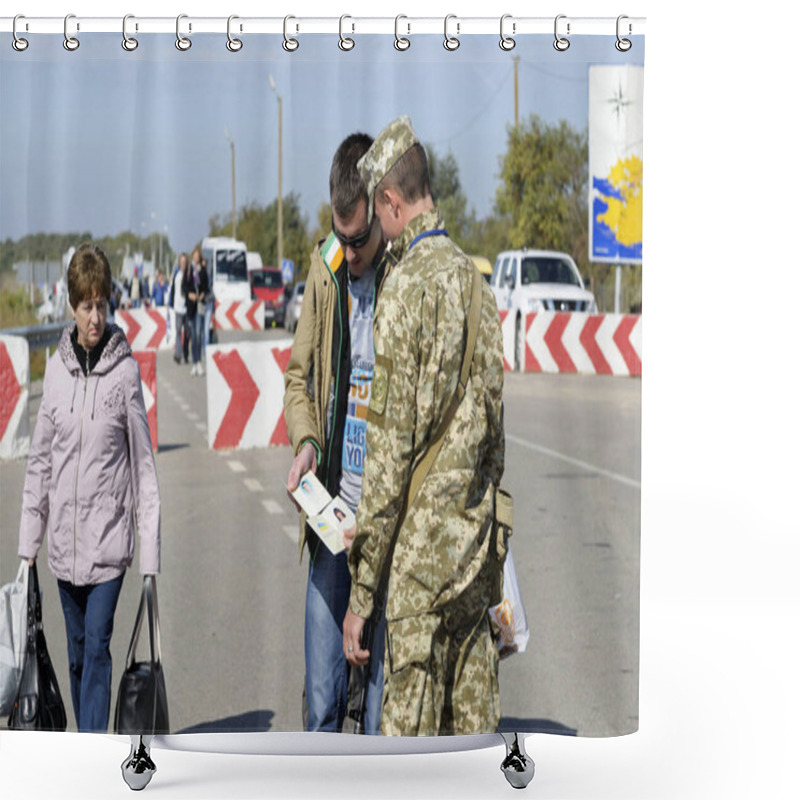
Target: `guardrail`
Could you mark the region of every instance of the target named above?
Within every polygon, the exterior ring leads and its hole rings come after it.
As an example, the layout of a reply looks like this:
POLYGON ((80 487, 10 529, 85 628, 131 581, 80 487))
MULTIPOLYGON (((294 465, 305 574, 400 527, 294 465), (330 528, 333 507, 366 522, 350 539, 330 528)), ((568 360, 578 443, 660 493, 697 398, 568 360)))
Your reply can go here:
POLYGON ((65 321, 49 323, 41 325, 26 326, 14 328, 0 329, 0 335, 19 336, 25 338, 28 342, 30 350, 48 348, 57 345, 64 327, 68 326, 72 321, 65 321))

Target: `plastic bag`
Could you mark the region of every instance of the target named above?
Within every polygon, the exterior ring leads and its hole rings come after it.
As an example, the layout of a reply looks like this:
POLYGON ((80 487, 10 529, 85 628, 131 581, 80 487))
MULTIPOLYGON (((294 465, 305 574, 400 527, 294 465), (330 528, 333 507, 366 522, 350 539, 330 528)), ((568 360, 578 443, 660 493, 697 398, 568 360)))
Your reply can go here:
POLYGON ((27 632, 27 603, 29 568, 26 560, 22 560, 15 581, 2 586, 0 590, 0 715, 8 715, 13 705, 21 678, 24 662, 27 632))
POLYGON ((527 619, 519 587, 511 549, 509 547, 504 564, 503 575, 503 599, 499 604, 489 609, 490 617, 499 629, 497 640, 498 651, 501 659, 505 658, 514 653, 525 652, 530 635, 527 619))

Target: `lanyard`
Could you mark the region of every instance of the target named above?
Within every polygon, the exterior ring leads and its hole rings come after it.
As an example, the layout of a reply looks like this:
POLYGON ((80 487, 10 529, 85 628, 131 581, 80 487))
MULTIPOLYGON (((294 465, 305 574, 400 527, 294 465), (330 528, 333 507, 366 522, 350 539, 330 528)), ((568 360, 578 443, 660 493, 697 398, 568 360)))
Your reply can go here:
POLYGON ((431 230, 425 231, 415 237, 410 244, 408 248, 409 252, 413 248, 418 241, 426 237, 440 235, 448 236, 446 229, 435 229, 431 230))

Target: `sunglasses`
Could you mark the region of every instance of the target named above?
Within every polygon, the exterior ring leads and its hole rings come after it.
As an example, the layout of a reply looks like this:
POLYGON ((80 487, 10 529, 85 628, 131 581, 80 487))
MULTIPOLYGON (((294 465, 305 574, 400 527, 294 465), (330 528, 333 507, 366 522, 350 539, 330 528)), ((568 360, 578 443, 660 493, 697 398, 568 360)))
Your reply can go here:
POLYGON ((343 248, 348 246, 354 249, 359 249, 364 247, 368 242, 371 236, 375 218, 373 220, 364 231, 352 237, 346 237, 337 230, 332 215, 331 220, 331 227, 334 234, 336 236, 343 248))

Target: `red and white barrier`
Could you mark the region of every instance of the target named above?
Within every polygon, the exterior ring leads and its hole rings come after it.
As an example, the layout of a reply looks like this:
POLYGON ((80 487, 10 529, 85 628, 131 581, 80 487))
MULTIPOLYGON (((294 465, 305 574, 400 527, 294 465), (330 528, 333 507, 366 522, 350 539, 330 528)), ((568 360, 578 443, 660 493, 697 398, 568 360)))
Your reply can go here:
POLYGON ((264 301, 241 302, 235 301, 216 303, 214 318, 215 327, 219 330, 263 330, 265 326, 264 301))
POLYGON ((158 451, 157 395, 157 353, 155 349, 134 351, 133 355, 138 363, 140 371, 145 408, 147 415, 151 441, 154 453, 158 451))
POLYGON ((590 374, 622 376, 642 376, 642 324, 640 315, 571 313, 563 312, 540 312, 522 317, 522 342, 517 339, 517 318, 507 316, 507 312, 500 312, 503 335, 505 367, 508 371, 514 368, 516 347, 520 348, 519 359, 522 371, 532 372, 590 374))
POLYGON ((29 346, 26 338, 14 336, 0 336, 0 459, 9 460, 26 457, 29 451, 30 443, 29 416, 29 346))
POLYGON ((134 309, 118 310, 115 314, 115 321, 122 329, 133 351, 139 351, 151 349, 168 349, 172 347, 174 342, 174 312, 166 307, 151 307, 134 309))
POLYGON ((267 341, 243 342, 207 346, 207 410, 209 447, 216 450, 253 448, 289 444, 283 409, 284 375, 291 353, 292 339, 267 341))

